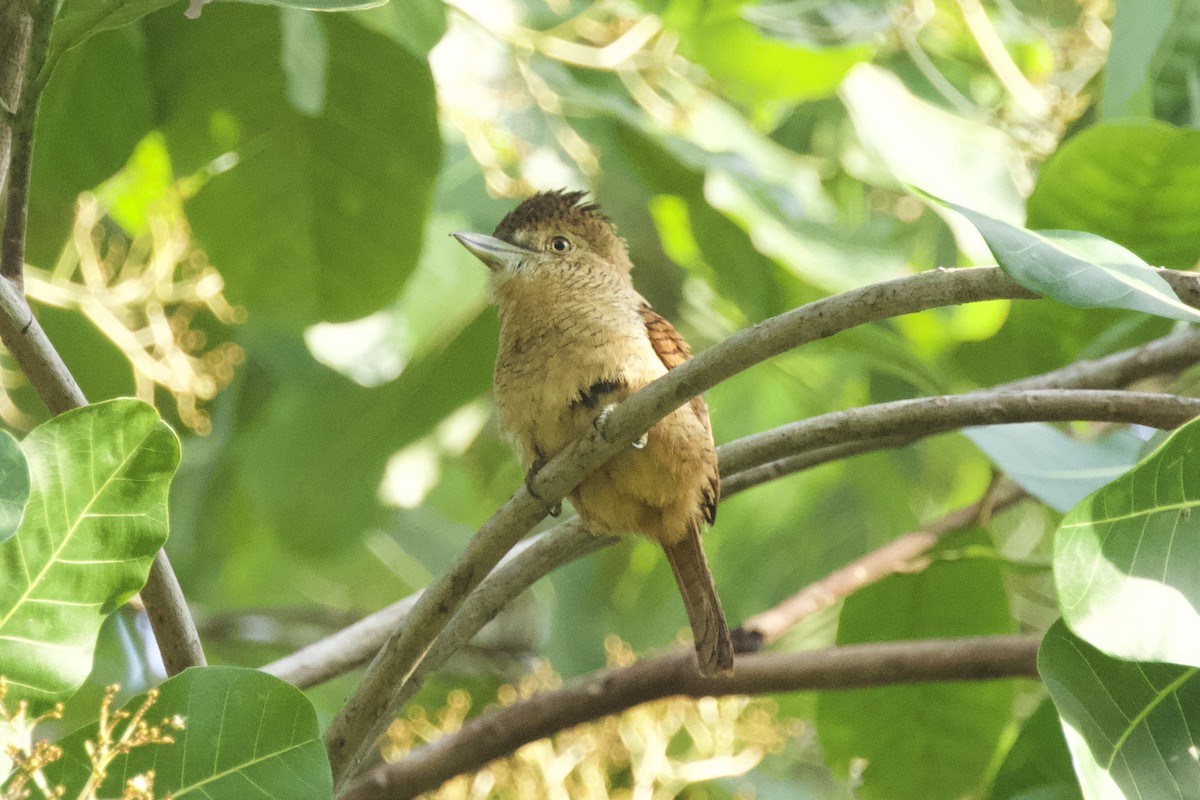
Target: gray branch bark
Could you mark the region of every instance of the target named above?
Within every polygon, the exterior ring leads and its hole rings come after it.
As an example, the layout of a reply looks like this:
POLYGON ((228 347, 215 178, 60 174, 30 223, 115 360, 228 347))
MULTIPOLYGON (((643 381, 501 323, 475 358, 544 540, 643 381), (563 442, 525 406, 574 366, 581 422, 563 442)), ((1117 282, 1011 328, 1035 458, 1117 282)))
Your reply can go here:
POLYGON ((475 770, 523 745, 581 723, 616 713, 648 701, 673 696, 695 697, 799 691, 855 689, 902 684, 1037 677, 1036 657, 1040 636, 1021 635, 898 642, 843 646, 802 653, 758 654, 740 657, 735 675, 727 678, 703 678, 697 673, 692 652, 682 652, 638 662, 629 667, 596 672, 561 690, 543 693, 511 706, 487 712, 464 725, 460 730, 413 752, 400 761, 377 767, 340 796, 339 800, 404 800, 433 789, 455 775, 475 770))
MULTIPOLYGON (((940 306, 995 299, 1032 299, 1036 296, 993 267, 930 271, 826 298, 744 329, 668 373, 619 405, 610 415, 606 429, 607 441, 596 432, 570 445, 539 472, 533 489, 549 503, 561 499, 587 475, 647 430, 653 423, 694 396, 754 364, 795 347, 865 323, 940 306)), ((372 743, 398 704, 405 684, 462 602, 528 530, 545 516, 545 507, 522 487, 479 531, 447 572, 430 585, 414 606, 405 625, 386 641, 354 693, 327 731, 326 743, 337 787, 343 787, 367 757, 372 743)), ((1164 269, 1161 273, 1187 303, 1200 300, 1200 278, 1164 269)))
POLYGON ((1175 428, 1200 414, 1200 399, 1155 393, 1102 390, 1055 389, 985 392, 897 401, 822 415, 749 436, 722 448, 722 468, 736 472, 816 449, 838 446, 850 441, 889 437, 918 438, 967 427, 1025 422, 1075 421, 1079 420, 1130 423, 1165 429, 1175 428))

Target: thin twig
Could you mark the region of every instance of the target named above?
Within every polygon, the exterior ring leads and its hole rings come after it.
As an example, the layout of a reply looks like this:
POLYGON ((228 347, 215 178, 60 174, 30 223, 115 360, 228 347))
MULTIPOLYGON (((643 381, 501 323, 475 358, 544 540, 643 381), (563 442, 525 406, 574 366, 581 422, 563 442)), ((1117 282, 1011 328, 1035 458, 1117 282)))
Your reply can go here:
POLYGON ((1003 41, 992 24, 979 0, 957 0, 967 27, 976 41, 982 54, 997 78, 1024 112, 1036 120, 1044 119, 1050 115, 1050 105, 1040 91, 1029 82, 1008 52, 1003 41))
MULTIPOLYGON (((601 465, 669 412, 714 385, 755 364, 793 348, 866 323, 941 306, 996 299, 1033 299, 1037 296, 992 267, 932 271, 889 281, 814 302, 742 330, 666 374, 620 404, 608 417, 605 441, 596 431, 568 446, 536 475, 533 488, 548 503, 561 499, 594 469, 601 465)), ((483 525, 449 570, 432 584, 411 611, 407 624, 393 635, 377 655, 357 689, 326 732, 326 743, 337 786, 342 786, 369 754, 372 742, 390 716, 401 689, 461 603, 512 546, 545 515, 545 507, 523 487, 483 525)), ((1200 277, 1162 269, 1159 274, 1175 286, 1186 303, 1200 295, 1200 277)))
POLYGON ((207 663, 198 633, 181 587, 164 550, 160 549, 153 562, 145 585, 140 593, 168 675, 174 675, 191 666, 203 666, 207 663))
MULTIPOLYGON (((614 543, 615 537, 597 536, 584 531, 577 518, 570 518, 553 529, 515 547, 464 603, 421 664, 413 683, 419 683, 419 676, 437 668, 469 641, 490 620, 513 599, 542 577, 563 564, 614 543)), ((367 663, 398 626, 402 624, 421 593, 417 592, 368 616, 348 627, 265 666, 261 669, 301 688, 309 688, 367 663)))
POLYGON ((696 671, 692 653, 684 651, 638 662, 629 667, 596 672, 563 689, 539 694, 510 706, 485 713, 465 724, 461 729, 415 751, 396 763, 380 765, 340 796, 339 800, 403 800, 433 789, 455 775, 478 770, 492 760, 529 743, 581 723, 620 712, 644 702, 672 696, 696 697, 822 690, 841 690, 904 684, 1037 677, 1036 656, 1040 636, 1020 635, 849 645, 802 653, 777 653, 743 656, 733 677, 704 679, 696 671))
POLYGON ((923 556, 950 534, 975 523, 984 510, 991 512, 1015 503, 1026 496, 1024 491, 1014 485, 1005 485, 996 495, 990 494, 978 502, 952 512, 920 529, 903 535, 821 578, 774 607, 748 618, 733 634, 744 650, 754 649, 773 642, 803 620, 866 587, 904 569, 923 556))
POLYGON ((7 176, 6 213, 0 250, 0 277, 6 278, 21 287, 23 283, 23 272, 29 185, 32 171, 34 133, 41 92, 35 81, 45 60, 56 9, 56 0, 40 0, 33 12, 20 93, 14 108, 15 116, 11 125, 11 137, 7 176))

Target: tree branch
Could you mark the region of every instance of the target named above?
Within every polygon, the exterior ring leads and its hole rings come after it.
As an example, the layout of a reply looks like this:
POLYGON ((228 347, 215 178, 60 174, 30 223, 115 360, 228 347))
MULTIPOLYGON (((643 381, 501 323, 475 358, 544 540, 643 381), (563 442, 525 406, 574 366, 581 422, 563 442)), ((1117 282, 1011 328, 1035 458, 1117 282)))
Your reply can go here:
MULTIPOLYGON (((586 476, 675 408, 706 389, 767 358, 858 325, 941 306, 996 299, 1032 299, 1036 297, 994 267, 947 270, 941 269, 889 281, 820 300, 744 329, 669 372, 620 404, 609 416, 604 439, 596 431, 568 446, 537 474, 533 488, 548 503, 561 499, 586 476)), ((523 487, 483 525, 449 570, 429 586, 413 608, 406 625, 394 633, 374 659, 362 681, 326 733, 326 743, 337 786, 341 787, 368 755, 373 739, 382 729, 403 686, 461 603, 512 546, 545 515, 545 507, 523 487)), ((1200 277, 1161 269, 1160 273, 1188 303, 1200 298, 1200 277)))
POLYGON ((868 440, 887 436, 922 437, 966 427, 1012 423, 1084 420, 1140 424, 1169 430, 1200 415, 1200 399, 1144 392, 1054 389, 1042 390, 982 392, 898 401, 831 413, 790 424, 744 438, 723 448, 722 467, 736 472, 799 453, 856 440, 868 440))
POLYGON ((542 693, 508 707, 483 713, 452 734, 412 752, 399 762, 379 766, 341 795, 339 800, 402 800, 433 789, 452 776, 475 770, 525 744, 585 722, 616 713, 651 700, 680 695, 693 697, 823 690, 841 690, 917 683, 990 680, 1015 677, 1037 678, 1036 657, 1040 636, 1022 635, 850 645, 802 653, 757 654, 740 657, 736 674, 727 678, 703 678, 695 671, 693 653, 682 651, 638 662, 629 667, 596 672, 561 690, 542 693))
MULTIPOLYGON (((651 427, 660 418, 708 388, 757 363, 792 348, 868 322, 945 305, 988 299, 1037 297, 993 267, 956 270, 937 270, 878 284, 811 303, 741 331, 676 368, 621 403, 608 417, 605 440, 596 431, 568 446, 538 472, 533 489, 550 504, 562 498, 586 476, 651 427)), ((446 573, 430 585, 411 611, 407 624, 393 635, 375 658, 359 686, 327 730, 326 741, 336 786, 343 785, 369 753, 374 738, 382 729, 400 689, 463 600, 521 537, 545 516, 545 507, 523 487, 483 525, 446 573)))
MULTIPOLYGON (((28 195, 37 107, 44 78, 39 82, 57 4, 54 0, 38 0, 31 16, 27 16, 25 0, 0 0, 0 91, 6 104, 15 111, 11 126, 0 126, 0 185, 7 177, 7 199, 0 253, 0 338, 53 415, 88 404, 83 393, 35 318, 22 292, 28 195)), ((173 675, 186 667, 205 663, 195 626, 165 552, 160 550, 154 561, 142 595, 161 652, 169 672, 173 675)))
POLYGON ((24 77, 30 36, 32 29, 32 20, 25 10, 24 0, 0 0, 0 105, 4 106, 0 114, 0 191, 4 191, 10 158, 12 134, 12 127, 16 120, 15 111, 18 106, 24 77))
MULTIPOLYGON (((1147 377, 1180 371, 1200 362, 1200 329, 1189 328, 1142 345, 1100 359, 1079 361, 1054 371, 975 391, 965 396, 990 392, 1059 388, 1094 389, 1123 387, 1147 377)), ((811 450, 745 469, 722 478, 722 492, 727 495, 819 465, 875 451, 906 446, 919 440, 922 436, 886 436, 870 439, 858 439, 811 450)), ((726 453, 729 447, 739 445, 734 442, 717 449, 719 454, 726 453)))
POLYGON ((1009 506, 1027 496, 1024 491, 1014 485, 1003 485, 996 494, 989 492, 981 501, 952 512, 919 530, 905 534, 851 562, 809 585, 776 606, 747 619, 733 634, 743 650, 755 650, 759 647, 773 642, 801 621, 862 589, 906 568, 925 555, 950 534, 974 523, 984 514, 1009 506))
MULTIPOLYGON (((558 566, 615 542, 614 537, 597 537, 584 532, 574 520, 568 520, 532 541, 516 546, 463 605, 414 674, 413 684, 438 667, 508 603, 558 566)), ((265 671, 302 688, 315 686, 366 664, 406 618, 420 593, 416 593, 261 668, 265 671)), ((1017 388, 1090 388, 1120 386, 1148 376, 1176 371, 1200 361, 1200 330, 1189 329, 1101 359, 1077 362, 1058 370, 1006 384, 989 391, 1017 388)), ((764 482, 820 464, 884 448, 908 445, 920 437, 886 437, 828 446, 734 473, 721 475, 724 498, 764 482)), ((781 619, 769 611, 748 620, 742 627, 772 641, 780 632, 781 619)), ((897 544, 891 552, 917 555, 920 551, 911 548, 924 534, 917 532, 908 544, 897 544)), ((395 704, 402 705, 411 697, 412 691, 401 690, 395 704)), ((837 579, 835 572, 813 586, 837 579)), ((856 571, 861 565, 856 561, 843 569, 856 571)), ((884 558, 873 553, 862 559, 884 558)))
MULTIPOLYGON (((7 168, 6 214, 0 248, 0 276, 22 287, 28 195, 32 165, 34 131, 41 92, 35 82, 45 60, 56 9, 56 0, 40 0, 34 7, 27 23, 23 21, 17 24, 22 33, 27 24, 29 33, 25 43, 24 63, 19 69, 21 87, 15 98, 5 97, 6 103, 13 112, 10 134, 7 168)), ((19 4, 15 2, 4 16, 10 16, 19 4)))
MULTIPOLYGON (((421 663, 410 684, 419 685, 421 677, 438 668, 460 649, 510 602, 538 580, 560 566, 616 542, 616 537, 598 536, 585 531, 577 518, 572 518, 541 535, 514 548, 463 604, 421 663)), ((265 666, 261 669, 303 689, 319 684, 367 663, 393 632, 403 623, 421 593, 417 592, 366 617, 350 626, 265 666)))

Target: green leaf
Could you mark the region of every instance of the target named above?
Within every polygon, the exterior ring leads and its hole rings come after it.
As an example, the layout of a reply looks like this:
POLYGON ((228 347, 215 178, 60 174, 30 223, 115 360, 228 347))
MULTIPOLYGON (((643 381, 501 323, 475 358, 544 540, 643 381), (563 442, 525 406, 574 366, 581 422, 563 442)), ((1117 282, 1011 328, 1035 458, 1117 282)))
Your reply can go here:
POLYGON ((366 528, 381 523, 378 490, 389 456, 426 433, 452 411, 488 390, 496 338, 495 317, 487 313, 475 316, 445 347, 432 350, 408 365, 397 379, 376 387, 363 387, 311 360, 299 345, 289 347, 275 341, 252 345, 263 357, 278 359, 242 387, 245 402, 258 404, 254 420, 243 430, 236 447, 241 482, 257 513, 266 516, 294 548, 311 553, 327 553, 352 545, 366 528), (446 364, 455 364, 455 380, 445 380, 446 364), (311 465, 320 463, 325 467, 315 471, 311 465))
MULTIPOLYGON (((296 687, 257 670, 222 666, 189 669, 159 686, 160 695, 145 717, 152 725, 175 714, 185 718, 185 730, 171 733, 175 743, 139 747, 113 760, 98 796, 118 796, 126 779, 153 770, 156 797, 170 793, 173 798, 257 800, 326 800, 332 796, 332 778, 312 705, 296 687)), ((91 770, 83 743, 96 735, 96 724, 78 730, 58 742, 65 755, 46 770, 49 781, 69 787, 69 797, 81 788, 91 770)), ((136 711, 145 699, 144 694, 129 700, 124 710, 136 711)))
POLYGON ((1178 268, 1191 268, 1200 256, 1200 131, 1177 129, 1161 123, 1126 122, 1093 126, 1065 143, 1043 168, 1028 203, 1029 227, 1087 231, 1119 243, 1152 264, 1178 268))
POLYGON ((182 173, 198 168, 225 152, 236 153, 237 166, 212 178, 187 207, 195 238, 225 279, 227 296, 260 321, 295 331, 318 321, 343 321, 366 316, 392 301, 417 262, 441 154, 432 77, 427 62, 386 37, 371 32, 342 15, 318 15, 304 22, 311 35, 316 22, 328 47, 323 96, 318 92, 312 70, 281 67, 282 25, 279 11, 246 5, 220 4, 208 7, 196 22, 161 13, 146 20, 150 72, 156 76, 160 123, 174 162, 182 173), (214 63, 212 52, 231 54, 214 63))
POLYGON ((1060 604, 1065 620, 1078 635, 1113 656, 1149 661, 1160 661, 1200 666, 1200 580, 1194 566, 1200 562, 1200 514, 1193 513, 1200 500, 1200 421, 1193 421, 1172 434, 1159 448, 1135 468, 1086 499, 1063 520, 1055 540, 1054 569, 1060 604))
POLYGON ((25 507, 30 494, 30 472, 28 463, 18 443, 7 431, 0 430, 0 543, 7 541, 17 530, 23 516, 25 507))
POLYGON ((1088 495, 1129 470, 1137 461, 1143 442, 1128 432, 1118 432, 1092 442, 1084 442, 1070 437, 1051 425, 1041 422, 965 429, 963 433, 992 460, 994 464, 1031 494, 1065 514, 1088 495))
POLYGON ((1084 797, 1090 800, 1123 800, 1131 798, 1190 800, 1200 795, 1200 762, 1196 756, 1200 743, 1200 707, 1200 678, 1196 669, 1167 664, 1123 661, 1110 657, 1071 633, 1060 619, 1047 632, 1039 652, 1038 670, 1058 709, 1084 797))
POLYGON ((415 55, 424 58, 447 31, 446 7, 442 0, 391 0, 385 4, 368 10, 356 12, 353 18, 367 27, 392 38, 406 47, 415 55))
POLYGON ((1017 223, 1024 220, 1024 200, 1020 185, 1029 180, 1019 147, 1011 138, 994 127, 949 113, 913 95, 894 74, 870 64, 855 67, 839 89, 859 139, 882 163, 898 183, 914 186, 935 196, 985 210, 989 215, 1017 223))
POLYGON ((1124 308, 1190 322, 1200 321, 1200 312, 1181 302, 1167 283, 1141 259, 1121 246, 1095 235, 1070 231, 1032 231, 1017 227, 964 207, 948 202, 949 207, 964 215, 980 232, 1002 269, 1020 284, 1033 291, 1053 298, 1068 305, 1085 308, 1124 308))
MULTIPOLYGON (((199 8, 201 14, 212 0, 189 0, 186 8, 183 0, 63 0, 52 34, 50 54, 54 59, 66 51, 79 45, 98 33, 126 26, 156 11, 177 5, 180 17, 199 8)), ((281 7, 299 10, 326 11, 347 11, 369 9, 385 4, 389 0, 221 0, 221 2, 238 2, 281 7)))
POLYGON ((1118 3, 1111 27, 1112 39, 1103 77, 1103 88, 1098 115, 1105 121, 1128 117, 1155 117, 1181 125, 1195 125, 1200 112, 1195 94, 1195 83, 1198 77, 1197 58, 1200 45, 1200 5, 1193 0, 1143 0, 1137 3, 1118 3))
POLYGON ((9 678, 9 700, 59 701, 73 692, 89 673, 96 636, 103 619, 144 585, 152 559, 167 538, 167 497, 170 480, 179 461, 179 441, 150 405, 134 400, 115 400, 67 412, 35 428, 21 444, 31 473, 31 491, 25 515, 15 536, 0 545, 0 673, 9 678))
POLYGON ((153 12, 173 5, 177 6, 181 16, 185 7, 182 0, 63 0, 53 28, 50 49, 51 62, 67 50, 78 46, 91 37, 103 31, 115 29, 128 25, 153 12))
MULTIPOLYGON (((150 85, 139 43, 124 32, 110 31, 89 41, 88 46, 71 51, 60 60, 42 96, 37 122, 30 204, 28 263, 51 270, 71 233, 78 193, 93 189, 123 168, 139 143, 154 126, 150 85), (122 113, 112 112, 117 103, 122 113)), ((91 357, 92 346, 81 347, 77 360, 70 351, 61 353, 73 369, 91 357)), ((95 386, 81 385, 87 396, 105 400, 112 395, 95 394, 95 386)), ((56 347, 63 347, 58 337, 48 331, 56 347)))
MULTIPOLYGON (((933 800, 958 797, 979 783, 986 771, 1011 716, 1014 688, 1008 681, 983 684, 950 683, 826 693, 819 698, 817 726, 822 745, 835 768, 846 771, 853 760, 865 759, 860 797, 899 800, 933 800)), ((895 575, 846 599, 839 622, 838 644, 1003 633, 1013 630, 1000 564, 988 559, 937 561, 917 575, 895 575)), ((987 536, 979 532, 955 540, 955 546, 987 543, 987 536)))
POLYGON ((747 103, 773 103, 809 100, 832 95, 847 72, 856 64, 870 58, 874 48, 867 44, 817 49, 808 49, 766 36, 741 14, 746 0, 720 0, 716 2, 675 2, 663 18, 666 25, 680 34, 680 51, 690 60, 703 67, 722 89, 723 94, 747 103))
POLYGON ((1055 707, 1051 700, 1045 699, 1025 722, 999 769, 986 800, 1016 800, 1022 798, 1040 797, 1044 800, 1080 800, 1081 795, 1055 707))

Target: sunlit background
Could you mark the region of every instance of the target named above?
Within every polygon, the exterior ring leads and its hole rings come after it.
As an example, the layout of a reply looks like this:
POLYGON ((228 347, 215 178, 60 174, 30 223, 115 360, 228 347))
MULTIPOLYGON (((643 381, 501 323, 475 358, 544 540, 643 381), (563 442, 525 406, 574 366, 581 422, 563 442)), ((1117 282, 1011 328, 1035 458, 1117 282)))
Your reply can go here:
MULTIPOLYGON (((394 0, 388 5, 338 16, 242 4, 208 4, 193 22, 178 3, 63 53, 41 113, 30 215, 28 291, 46 328, 91 400, 130 394, 154 401, 184 438, 184 464, 173 488, 170 554, 197 615, 211 660, 258 666, 424 586, 522 481, 487 395, 497 332, 481 266, 447 234, 491 230, 509 208, 537 188, 590 188, 631 246, 638 288, 700 351, 745 326, 827 294, 926 269, 992 261, 976 236, 910 191, 909 186, 1021 224, 1043 160, 1086 123, 1139 113, 1182 124, 1196 121, 1196 18, 1179 23, 1188 35, 1159 40, 1154 93, 1130 46, 1106 72, 1114 7, 1099 0, 871 0, 522 2, 394 0)), ((717 443, 830 410, 999 383, 1112 351, 1166 332, 1170 323, 1119 312, 996 302, 930 311, 845 333, 756 367, 708 392, 717 443)), ((564 797, 606 797, 610 786, 587 771, 610 770, 628 797, 664 797, 712 775, 749 775, 706 785, 709 797, 848 797, 864 766, 842 733, 872 720, 872 709, 844 697, 785 696, 761 703, 672 701, 558 739, 445 789, 439 797, 476 797, 552 762, 578 782, 564 797), (715 714, 731 738, 722 746, 680 733, 715 714), (684 739, 670 758, 646 753, 684 739)), ((728 617, 735 624, 894 536, 980 497, 994 476, 990 460, 966 437, 953 435, 825 466, 727 500, 705 542, 728 617)), ((564 567, 515 604, 423 690, 415 716, 392 731, 397 748, 438 735, 519 683, 528 689, 603 666, 610 635, 642 654, 669 646, 687 623, 659 549, 634 539, 564 567)), ((982 548, 989 558, 928 578, 946 603, 962 597, 981 634, 1044 626, 1054 614, 1044 556, 1055 513, 1027 502, 956 543, 945 563, 982 548)), ((880 724, 944 754, 948 785, 969 791, 1041 696, 997 684, 963 707, 979 718, 948 733, 913 722, 918 709, 963 701, 951 687, 893 691, 880 724)), ((783 649, 941 632, 886 589, 813 617, 785 638, 783 649)), ((161 670, 136 610, 122 610, 101 639, 93 690, 117 680, 132 694, 161 670)), ((29 388, 5 360, 0 414, 11 428, 28 429, 42 413, 29 388)), ((310 693, 327 719, 352 685, 346 677, 310 693)), ((1028 206, 1039 227, 1072 227, 1050 202, 1028 206)))

